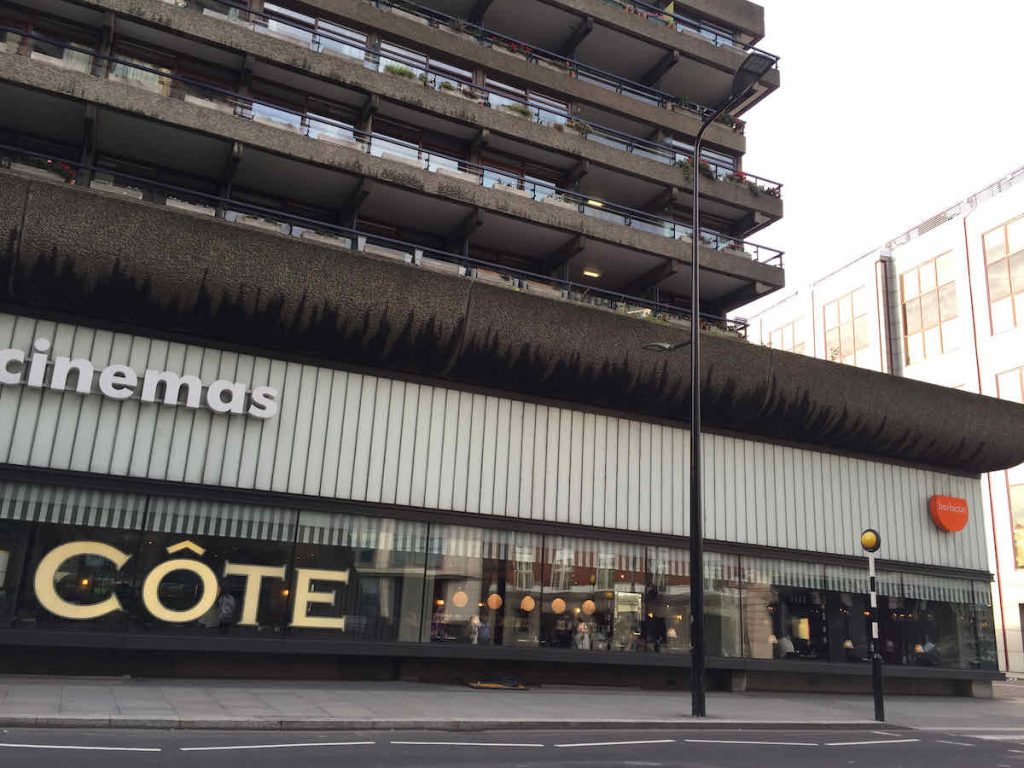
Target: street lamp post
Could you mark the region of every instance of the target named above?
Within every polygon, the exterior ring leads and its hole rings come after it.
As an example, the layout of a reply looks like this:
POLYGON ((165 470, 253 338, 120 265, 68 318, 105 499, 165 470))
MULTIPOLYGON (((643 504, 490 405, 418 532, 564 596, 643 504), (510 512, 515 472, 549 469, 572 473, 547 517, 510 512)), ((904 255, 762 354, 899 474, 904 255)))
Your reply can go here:
POLYGON ((700 156, 703 137, 706 130, 716 119, 745 97, 756 84, 775 64, 778 59, 756 51, 748 55, 734 76, 729 94, 715 110, 705 113, 694 143, 692 168, 691 311, 690 341, 681 344, 655 343, 644 345, 648 349, 664 351, 690 346, 691 371, 690 466, 689 568, 690 584, 691 656, 691 714, 695 717, 706 717, 706 653, 704 635, 704 591, 701 474, 701 428, 700 329, 700 281, 699 258, 700 232, 700 156))

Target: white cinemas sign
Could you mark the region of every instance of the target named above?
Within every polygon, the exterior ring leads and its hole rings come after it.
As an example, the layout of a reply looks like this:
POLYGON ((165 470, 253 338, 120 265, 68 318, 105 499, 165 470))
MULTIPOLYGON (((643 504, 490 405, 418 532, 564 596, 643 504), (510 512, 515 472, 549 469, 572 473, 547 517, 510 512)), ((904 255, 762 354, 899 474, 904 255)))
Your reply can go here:
POLYGON ((157 402, 167 405, 198 409, 204 406, 215 413, 243 414, 262 419, 273 418, 278 412, 278 390, 268 386, 257 386, 249 393, 245 384, 219 379, 205 386, 200 378, 171 371, 147 370, 141 376, 127 364, 111 364, 98 371, 89 360, 58 356, 50 360, 51 341, 37 337, 30 353, 15 348, 0 350, 0 385, 23 385, 33 388, 45 388, 62 392, 70 389, 82 395, 92 394, 95 383, 100 394, 113 400, 126 400, 137 394, 141 402, 157 402), (68 381, 73 378, 73 387, 68 381))

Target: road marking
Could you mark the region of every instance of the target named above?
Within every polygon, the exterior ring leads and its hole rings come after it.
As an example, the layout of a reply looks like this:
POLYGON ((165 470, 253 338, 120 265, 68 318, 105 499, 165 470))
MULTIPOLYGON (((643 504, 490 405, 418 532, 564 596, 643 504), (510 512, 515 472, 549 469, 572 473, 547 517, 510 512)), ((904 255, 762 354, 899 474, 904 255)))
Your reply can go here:
POLYGON ((544 744, 532 743, 521 743, 461 742, 439 741, 391 741, 391 745, 410 745, 433 746, 466 746, 489 747, 531 747, 535 748, 544 747, 544 744))
POLYGON ((980 740, 995 741, 1024 742, 1024 734, 991 734, 969 733, 963 733, 958 735, 970 738, 975 738, 980 740))
POLYGON ((623 741, 601 742, 555 744, 554 746, 560 748, 585 747, 611 746, 630 745, 664 744, 677 742, 673 739, 661 739, 659 740, 641 740, 623 741))
POLYGON ((953 741, 949 740, 943 740, 939 739, 941 740, 936 740, 936 743, 959 746, 964 747, 971 747, 976 746, 969 743, 953 741))
POLYGON ((802 742, 762 741, 732 740, 700 739, 685 739, 685 743, 723 744, 748 745, 767 745, 790 746, 820 746, 816 743, 802 742))
POLYGON ((872 731, 873 734, 890 737, 895 737, 901 735, 896 733, 883 731, 877 731, 872 731))
POLYGON ((161 752, 162 748, 124 747, 88 746, 66 745, 53 745, 10 743, 0 743, 0 747, 7 748, 41 749, 62 750, 105 751, 138 752, 161 752))
POLYGON ((910 743, 916 743, 920 741, 919 739, 899 739, 895 740, 891 739, 889 740, 865 741, 843 742, 838 742, 826 743, 825 746, 835 747, 838 746, 850 746, 873 745, 895 744, 910 743))
POLYGON ((376 743, 372 741, 359 741, 355 742, 326 742, 304 743, 294 743, 247 745, 211 746, 199 747, 181 747, 180 751, 187 752, 210 751, 246 750, 265 749, 298 748, 309 747, 328 747, 343 746, 372 745, 376 743))

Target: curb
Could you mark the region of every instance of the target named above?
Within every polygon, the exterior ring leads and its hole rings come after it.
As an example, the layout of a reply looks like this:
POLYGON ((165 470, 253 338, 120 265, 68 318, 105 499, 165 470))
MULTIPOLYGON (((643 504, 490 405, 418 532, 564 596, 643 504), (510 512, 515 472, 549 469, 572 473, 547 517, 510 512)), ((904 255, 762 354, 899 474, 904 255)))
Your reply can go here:
POLYGON ((185 718, 108 717, 0 716, 0 728, 44 728, 237 731, 456 731, 460 732, 510 730, 631 730, 639 727, 646 730, 663 729, 692 730, 865 730, 883 727, 890 730, 912 730, 904 726, 865 720, 794 721, 790 722, 725 719, 671 719, 652 721, 622 720, 454 720, 314 719, 261 719, 204 720, 185 718))

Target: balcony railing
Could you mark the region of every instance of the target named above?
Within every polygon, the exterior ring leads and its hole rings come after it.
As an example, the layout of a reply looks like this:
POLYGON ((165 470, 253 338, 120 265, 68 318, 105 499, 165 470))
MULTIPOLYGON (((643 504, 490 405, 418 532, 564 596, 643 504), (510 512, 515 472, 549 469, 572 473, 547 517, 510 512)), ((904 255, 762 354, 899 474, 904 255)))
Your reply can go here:
MULTIPOLYGON (((499 168, 473 163, 457 157, 423 149, 417 145, 381 133, 361 131, 350 124, 311 112, 301 112, 201 83, 140 62, 100 55, 95 51, 54 39, 0 25, 0 31, 45 43, 49 54, 31 51, 30 56, 55 65, 91 74, 98 70, 92 65, 96 59, 108 63, 102 69, 108 78, 192 104, 268 125, 389 160, 409 164, 425 170, 577 211, 585 215, 671 239, 692 238, 692 226, 564 189, 543 181, 515 175, 499 168), (64 54, 60 59, 50 54, 58 51, 64 54)), ((760 263, 782 266, 782 251, 701 228, 701 243, 712 249, 744 256, 760 263)))
MULTIPOLYGON (((305 21, 270 11, 258 12, 218 0, 181 0, 186 6, 246 27, 256 32, 290 40, 315 52, 352 58, 380 71, 388 71, 386 61, 395 63, 408 70, 411 77, 434 89, 462 96, 485 106, 498 106, 510 103, 519 104, 528 112, 519 113, 541 124, 583 126, 583 138, 667 165, 682 165, 693 153, 644 139, 573 115, 550 102, 542 105, 511 92, 474 84, 470 75, 461 76, 422 53, 418 59, 395 51, 384 52, 346 34, 334 23, 318 17, 305 21), (218 13, 217 7, 227 10, 218 13)), ((781 198, 782 184, 753 174, 743 174, 750 189, 781 198)), ((702 159, 719 180, 735 175, 733 167, 702 159)), ((400 11, 410 13, 415 4, 399 0, 372 0, 378 4, 401 7, 400 11)), ((517 47, 529 59, 528 47, 509 38, 502 39, 517 47)), ((445 15, 420 9, 424 22, 445 15)), ((445 16, 455 26, 459 20, 445 16)), ((742 123, 727 118, 738 125, 742 123)))
MULTIPOLYGON (((220 218, 267 232, 296 237, 308 242, 353 250, 513 290, 597 307, 656 323, 689 327, 691 314, 687 309, 463 256, 459 253, 430 248, 417 244, 242 202, 66 159, 0 144, 0 167, 24 175, 78 186, 87 171, 91 189, 157 204, 192 214, 220 218)), ((733 336, 746 337, 747 321, 701 313, 701 328, 733 336)))
POLYGON ((601 0, 606 4, 617 7, 628 13, 635 15, 662 26, 681 32, 699 36, 718 46, 729 47, 745 52, 757 52, 764 53, 774 59, 777 65, 778 57, 755 47, 738 42, 731 32, 691 17, 687 17, 658 7, 642 0, 601 0))
POLYGON ((526 61, 554 68, 578 79, 593 83, 644 102, 665 108, 682 109, 702 115, 707 108, 695 102, 682 100, 671 94, 613 74, 601 69, 504 35, 487 28, 407 0, 368 0, 372 5, 388 8, 434 26, 440 26, 472 38, 483 47, 499 47, 522 56, 526 61))

